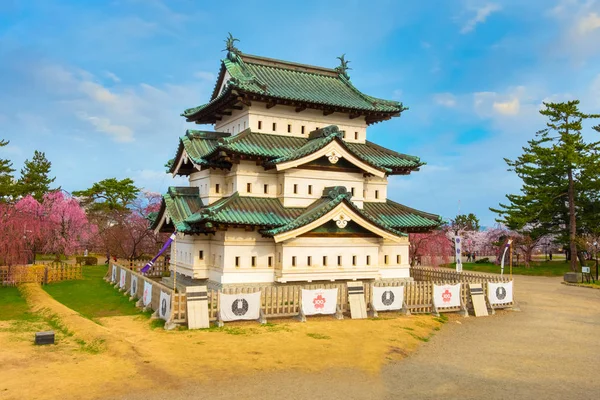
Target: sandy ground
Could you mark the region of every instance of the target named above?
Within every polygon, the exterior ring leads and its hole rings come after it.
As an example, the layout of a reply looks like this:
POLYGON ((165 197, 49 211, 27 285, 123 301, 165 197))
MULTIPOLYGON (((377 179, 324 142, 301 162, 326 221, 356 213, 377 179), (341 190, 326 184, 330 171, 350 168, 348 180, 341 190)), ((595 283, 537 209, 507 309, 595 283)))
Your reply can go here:
MULTIPOLYGON (((21 321, 1 322, 0 330, 0 399, 54 399, 75 398, 79 399, 114 398, 167 398, 188 391, 195 399, 198 388, 212 387, 216 390, 227 381, 237 382, 243 377, 253 382, 263 374, 290 374, 294 376, 326 376, 330 374, 365 376, 357 382, 375 379, 385 364, 405 357, 435 334, 442 324, 431 316, 402 316, 394 313, 375 320, 336 320, 331 317, 312 318, 306 324, 290 320, 272 321, 265 326, 250 322, 230 324, 224 329, 205 331, 167 331, 151 328, 148 320, 141 316, 100 318, 100 325, 87 319, 53 299, 37 285, 23 285, 21 290, 32 310, 43 316, 45 320, 34 322, 21 321), (33 332, 51 328, 57 331, 57 346, 32 346, 33 332), (52 327, 47 320, 52 318, 56 321, 52 327)), ((277 381, 269 380, 271 388, 287 394, 289 388, 276 386, 277 381)), ((351 390, 352 384, 345 383, 336 391, 351 390)), ((239 390, 246 391, 243 384, 239 390)))
MULTIPOLYGON (((133 393, 121 398, 136 400, 212 398, 217 399, 243 398, 280 399, 392 399, 400 398, 439 399, 596 399, 600 397, 600 356, 597 342, 600 331, 600 291, 560 285, 561 278, 529 277, 516 277, 516 288, 522 312, 503 312, 491 317, 463 319, 454 316, 431 341, 404 360, 388 363, 378 374, 367 374, 353 368, 335 368, 309 373, 300 370, 271 372, 248 375, 240 373, 235 379, 227 378, 215 380, 208 385, 191 383, 175 390, 161 391, 152 395, 133 393)), ((313 353, 314 362, 321 362, 326 356, 313 353)), ((364 344, 357 341, 354 346, 360 347, 364 344)))

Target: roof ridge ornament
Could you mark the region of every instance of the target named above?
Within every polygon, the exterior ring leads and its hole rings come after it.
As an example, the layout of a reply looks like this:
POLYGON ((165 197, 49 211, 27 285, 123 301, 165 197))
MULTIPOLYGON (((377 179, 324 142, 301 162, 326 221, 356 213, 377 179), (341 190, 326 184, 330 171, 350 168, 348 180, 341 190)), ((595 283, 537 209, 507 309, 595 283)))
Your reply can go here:
POLYGON ((350 79, 349 75, 348 75, 347 71, 353 69, 347 66, 351 62, 345 59, 345 53, 340 56, 336 58, 340 61, 340 65, 334 69, 340 74, 343 75, 346 79, 350 79))
POLYGON ((226 49, 221 50, 223 51, 227 51, 228 52, 227 57, 230 61, 235 61, 236 57, 240 55, 241 55, 241 51, 235 46, 235 41, 239 42, 239 39, 233 37, 231 33, 229 32, 228 31, 228 36, 225 41, 226 45, 226 49))

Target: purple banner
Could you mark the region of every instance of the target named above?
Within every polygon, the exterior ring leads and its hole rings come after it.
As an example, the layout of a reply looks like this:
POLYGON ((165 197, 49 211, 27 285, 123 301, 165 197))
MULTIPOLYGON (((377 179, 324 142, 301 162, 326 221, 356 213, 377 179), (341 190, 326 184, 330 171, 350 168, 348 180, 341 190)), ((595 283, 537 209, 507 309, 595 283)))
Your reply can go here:
POLYGON ((170 245, 175 239, 176 235, 176 232, 174 232, 165 243, 161 249, 156 256, 143 267, 140 272, 145 273, 149 271, 149 270, 154 264, 158 258, 159 257, 165 252, 170 245))

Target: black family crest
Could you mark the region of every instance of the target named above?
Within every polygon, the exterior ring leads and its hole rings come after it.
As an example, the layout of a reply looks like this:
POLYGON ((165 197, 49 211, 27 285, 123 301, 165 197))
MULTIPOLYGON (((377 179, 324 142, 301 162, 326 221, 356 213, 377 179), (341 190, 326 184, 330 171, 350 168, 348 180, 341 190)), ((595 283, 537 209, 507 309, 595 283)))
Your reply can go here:
POLYGON ((496 289, 496 298, 500 300, 504 300, 506 297, 506 290, 505 288, 501 286, 496 289))
POLYGON ((235 316, 242 316, 246 314, 249 308, 249 305, 246 299, 236 299, 232 304, 231 309, 235 316))
POLYGON ((161 309, 161 313, 163 317, 166 316, 167 306, 167 300, 165 299, 162 300, 161 309))
POLYGON ((385 306, 389 306, 394 303, 395 296, 393 292, 388 290, 383 293, 381 298, 382 302, 385 306))

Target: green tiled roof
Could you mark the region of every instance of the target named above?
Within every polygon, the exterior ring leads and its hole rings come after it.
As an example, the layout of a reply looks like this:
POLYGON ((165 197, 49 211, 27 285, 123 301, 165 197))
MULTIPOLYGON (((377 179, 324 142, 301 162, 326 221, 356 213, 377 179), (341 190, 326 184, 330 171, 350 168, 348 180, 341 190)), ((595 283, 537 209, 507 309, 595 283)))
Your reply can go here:
POLYGON ((272 236, 296 229, 318 219, 343 202, 353 210, 374 225, 395 235, 402 236, 407 232, 433 229, 441 223, 440 217, 409 208, 389 200, 385 203, 364 203, 364 208, 360 209, 352 203, 351 196, 344 187, 326 188, 322 197, 318 199, 306 208, 286 207, 276 198, 243 197, 237 193, 219 200, 208 206, 203 206, 197 187, 171 187, 164 196, 160 211, 153 224, 154 229, 166 211, 170 217, 173 225, 177 231, 187 233, 198 233, 210 231, 218 225, 244 225, 261 227, 263 236, 272 236))
POLYGON ((323 196, 305 209, 303 213, 285 225, 274 228, 262 232, 267 236, 272 236, 299 228, 308 224, 322 217, 343 202, 354 211, 376 226, 397 236, 405 236, 407 235, 393 228, 384 222, 373 217, 363 212, 351 202, 351 195, 344 186, 335 187, 325 188, 323 196))
POLYGON ((336 140, 358 158, 378 169, 392 174, 397 172, 402 173, 416 169, 425 164, 419 158, 395 152, 370 142, 362 143, 350 143, 343 140, 341 132, 334 125, 320 130, 323 134, 305 138, 271 134, 255 133, 247 130, 233 137, 226 137, 230 134, 202 132, 201 134, 187 132, 181 139, 179 149, 171 170, 172 173, 184 149, 195 164, 200 165, 214 165, 219 162, 219 154, 223 152, 263 158, 265 166, 273 165, 287 161, 298 159, 317 151, 331 142, 336 140))
POLYGON ((199 211, 203 206, 199 193, 199 187, 169 187, 167 193, 163 195, 163 200, 161 204, 161 208, 157 216, 152 223, 152 228, 155 228, 166 211, 170 217, 173 225, 177 231, 186 232, 194 232, 195 228, 184 221, 186 217, 199 211))
POLYGON ((437 215, 423 212, 403 205, 387 199, 385 203, 379 202, 364 202, 363 210, 374 218, 384 222, 390 226, 403 231, 409 228, 434 228, 438 226, 442 223, 441 217, 437 215))
POLYGON ((225 72, 229 73, 229 79, 219 94, 216 87, 210 103, 185 110, 182 115, 190 119, 195 119, 199 113, 213 105, 223 103, 226 98, 245 93, 297 103, 306 103, 321 107, 339 108, 352 111, 371 113, 381 113, 391 116, 399 115, 405 108, 400 102, 381 99, 366 95, 355 88, 345 74, 339 72, 335 69, 309 66, 290 62, 243 54, 239 54, 223 59, 217 87, 225 76, 225 72))
POLYGON ((199 212, 188 216, 185 220, 186 223, 193 224, 200 222, 206 222, 227 224, 265 226, 276 226, 285 224, 294 219, 303 210, 299 208, 285 208, 277 198, 270 198, 243 197, 236 192, 232 196, 224 198, 204 208, 199 212))

